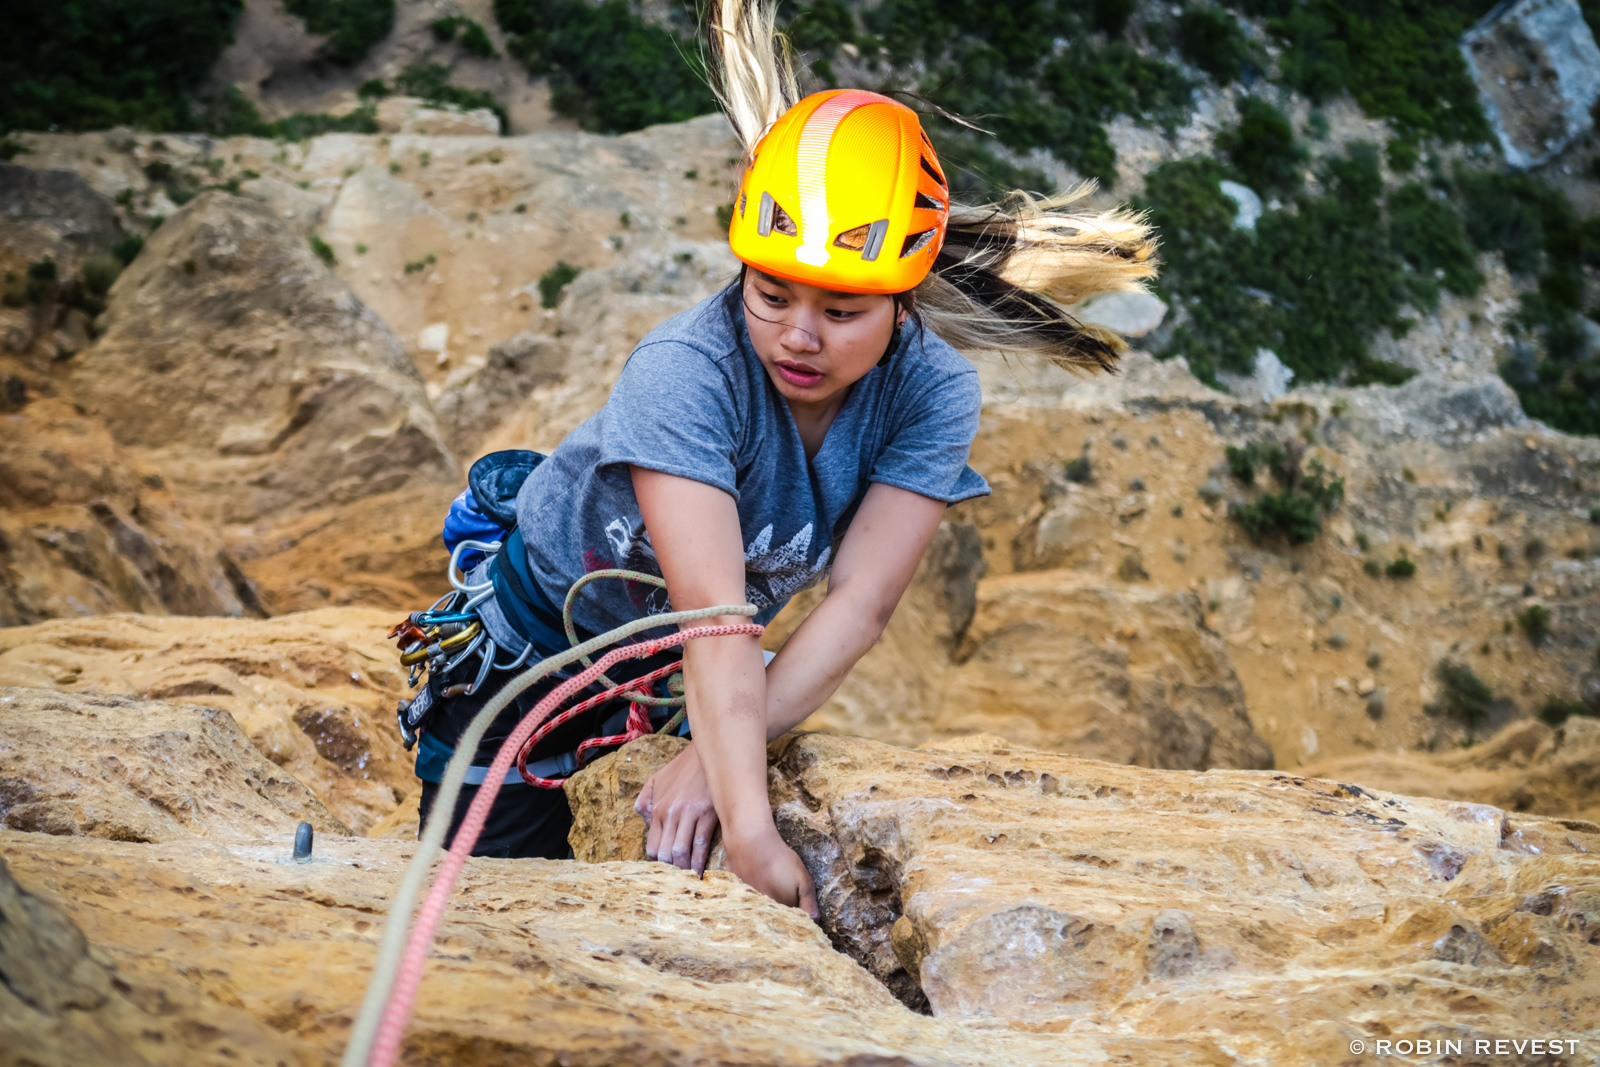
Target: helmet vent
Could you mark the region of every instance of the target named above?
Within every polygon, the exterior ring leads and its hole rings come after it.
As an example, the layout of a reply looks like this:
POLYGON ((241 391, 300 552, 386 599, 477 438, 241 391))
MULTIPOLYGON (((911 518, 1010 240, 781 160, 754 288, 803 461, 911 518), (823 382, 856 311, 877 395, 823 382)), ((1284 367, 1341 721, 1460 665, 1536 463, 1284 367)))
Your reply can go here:
POLYGON ((930 243, 937 234, 937 228, 932 228, 916 234, 911 235, 906 238, 900 258, 906 258, 920 251, 930 243))
POLYGON ((870 224, 859 226, 838 235, 834 242, 834 246, 854 251, 860 251, 862 260, 873 261, 878 257, 888 228, 888 219, 882 219, 870 224))
POLYGON ((739 199, 739 214, 741 218, 745 217, 748 196, 747 198, 747 192, 741 191, 739 199))
POLYGON ((920 156, 920 162, 923 170, 938 183, 941 188, 948 189, 948 186, 944 179, 934 168, 930 163, 926 156, 920 156))
POLYGON ((757 231, 759 236, 770 236, 774 231, 789 236, 798 236, 798 228, 792 217, 774 200, 770 193, 763 192, 757 220, 757 231))
POLYGON ((921 209, 929 209, 937 211, 943 210, 945 205, 939 201, 928 196, 920 192, 915 195, 914 207, 921 209))

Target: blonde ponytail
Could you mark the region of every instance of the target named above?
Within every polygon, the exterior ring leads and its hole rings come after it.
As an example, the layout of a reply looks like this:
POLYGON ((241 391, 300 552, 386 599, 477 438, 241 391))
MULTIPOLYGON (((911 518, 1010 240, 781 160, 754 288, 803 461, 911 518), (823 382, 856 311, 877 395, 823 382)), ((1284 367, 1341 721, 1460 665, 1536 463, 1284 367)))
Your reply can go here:
POLYGON ((776 30, 776 4, 761 0, 710 0, 707 33, 713 90, 741 140, 746 156, 777 119, 799 100, 799 90, 787 38, 776 30))
MULTIPOLYGON (((1157 245, 1143 216, 1120 208, 1097 212, 1068 210, 1094 190, 1091 182, 1064 194, 1046 198, 1018 190, 998 204, 975 208, 952 204, 944 245, 929 275, 910 293, 916 314, 924 325, 960 351, 1034 355, 1077 371, 1112 371, 1127 343, 1110 329, 1078 321, 1066 308, 1098 294, 1116 291, 1141 292, 1157 272, 1157 245)), ((799 98, 788 41, 776 30, 776 5, 769 0, 711 0, 707 31, 714 88, 748 155, 768 128, 799 98)))

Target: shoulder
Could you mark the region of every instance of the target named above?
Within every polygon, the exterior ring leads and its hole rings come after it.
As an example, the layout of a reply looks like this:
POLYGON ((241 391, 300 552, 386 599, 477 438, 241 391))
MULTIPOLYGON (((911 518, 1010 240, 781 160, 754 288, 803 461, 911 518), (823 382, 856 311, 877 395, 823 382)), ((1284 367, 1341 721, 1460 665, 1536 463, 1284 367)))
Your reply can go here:
POLYGON ((636 345, 629 361, 641 357, 703 365, 725 365, 737 359, 739 345, 737 333, 726 305, 725 291, 720 291, 657 325, 636 345))
POLYGON ((937 397, 941 405, 956 405, 976 409, 982 404, 978 372, 971 362, 932 331, 916 324, 906 331, 909 336, 901 351, 890 365, 891 377, 899 379, 897 391, 913 403, 937 397))

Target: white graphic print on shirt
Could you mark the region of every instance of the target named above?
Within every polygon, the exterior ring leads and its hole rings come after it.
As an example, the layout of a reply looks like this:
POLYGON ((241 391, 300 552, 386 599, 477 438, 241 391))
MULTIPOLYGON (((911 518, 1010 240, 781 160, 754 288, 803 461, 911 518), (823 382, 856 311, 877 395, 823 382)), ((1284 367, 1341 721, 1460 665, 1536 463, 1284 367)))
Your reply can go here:
MULTIPOLYGON (((826 574, 831 556, 831 546, 825 546, 813 565, 807 559, 813 536, 813 525, 809 522, 782 546, 773 547, 773 525, 768 523, 745 550, 746 600, 760 609, 784 600, 812 584, 826 574)), ((640 527, 636 532, 625 519, 618 517, 604 527, 619 567, 654 574, 660 574, 659 563, 647 530, 640 527)), ((636 604, 649 615, 671 610, 664 591, 637 586, 631 589, 636 604)))

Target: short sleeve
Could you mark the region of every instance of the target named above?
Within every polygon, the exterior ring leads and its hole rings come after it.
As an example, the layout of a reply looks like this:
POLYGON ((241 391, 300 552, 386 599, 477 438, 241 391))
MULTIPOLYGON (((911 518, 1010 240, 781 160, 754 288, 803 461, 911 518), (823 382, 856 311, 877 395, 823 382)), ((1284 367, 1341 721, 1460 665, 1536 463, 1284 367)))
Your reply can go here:
POLYGON ((982 400, 977 372, 952 375, 926 389, 897 414, 893 433, 873 467, 869 480, 904 489, 952 504, 976 496, 988 495, 991 491, 985 480, 967 465, 973 440, 977 433, 982 400))
POLYGON ((713 359, 692 346, 677 341, 659 341, 639 346, 630 356, 605 406, 600 432, 598 466, 634 465, 712 485, 738 497, 736 478, 738 442, 741 438, 738 408, 729 379, 713 359))

